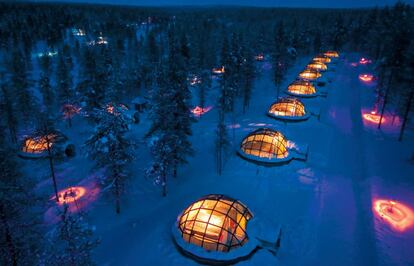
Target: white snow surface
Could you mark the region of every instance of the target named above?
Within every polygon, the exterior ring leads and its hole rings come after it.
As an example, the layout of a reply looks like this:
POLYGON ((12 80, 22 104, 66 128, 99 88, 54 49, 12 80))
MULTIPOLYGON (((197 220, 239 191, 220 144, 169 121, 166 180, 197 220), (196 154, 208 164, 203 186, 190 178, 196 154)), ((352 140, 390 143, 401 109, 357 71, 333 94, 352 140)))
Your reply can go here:
MULTIPOLYGON (((239 124, 228 129, 234 148, 228 153, 222 176, 217 175, 214 154, 215 131, 218 117, 214 105, 217 92, 211 91, 206 104, 214 107, 193 125, 193 134, 191 138, 195 152, 188 165, 179 168, 178 177, 168 179, 168 196, 162 197, 159 188, 143 174, 151 159, 148 148, 142 138, 151 123, 143 114, 140 125, 134 125, 130 136, 139 143, 119 215, 115 214, 111 190, 101 189, 99 195, 91 199, 86 206, 90 223, 96 227, 96 235, 102 242, 93 253, 98 265, 197 265, 197 263, 179 253, 172 240, 171 227, 183 209, 202 196, 215 193, 224 194, 241 201, 255 214, 268 221, 268 239, 276 239, 275 231, 279 224, 282 229, 281 247, 276 257, 266 250, 259 250, 248 260, 237 265, 414 265, 414 228, 399 233, 373 213, 372 203, 375 198, 393 199, 414 208, 414 165, 409 160, 413 151, 413 132, 408 133, 402 143, 395 140, 399 128, 388 124, 381 131, 362 121, 361 110, 372 108, 374 88, 358 82, 358 73, 371 71, 372 66, 351 67, 348 62, 356 61, 359 55, 343 54, 337 63, 335 72, 326 72, 332 82, 324 86, 329 96, 302 100, 307 109, 321 109, 321 122, 314 117, 302 122, 292 123, 279 122, 265 115, 269 105, 276 100, 276 92, 271 80, 272 73, 267 64, 257 79, 249 109, 244 115, 240 110, 228 124, 239 124), (309 156, 307 162, 294 161, 282 166, 268 167, 256 165, 237 156, 238 137, 262 126, 268 123, 297 143, 309 145, 309 156)), ((91 160, 85 158, 81 147, 93 130, 87 122, 79 117, 73 120, 74 127, 61 129, 78 148, 76 158, 56 163, 58 189, 99 181, 102 172, 92 168, 91 160)), ((39 181, 36 189, 53 197, 53 191, 47 168, 47 160, 25 160, 26 171, 39 181)), ((311 58, 298 58, 294 67, 289 70, 284 86, 292 82, 311 58)), ((55 202, 51 201, 47 204, 53 208, 55 202)), ((45 213, 45 220, 50 222, 50 218, 45 213)))

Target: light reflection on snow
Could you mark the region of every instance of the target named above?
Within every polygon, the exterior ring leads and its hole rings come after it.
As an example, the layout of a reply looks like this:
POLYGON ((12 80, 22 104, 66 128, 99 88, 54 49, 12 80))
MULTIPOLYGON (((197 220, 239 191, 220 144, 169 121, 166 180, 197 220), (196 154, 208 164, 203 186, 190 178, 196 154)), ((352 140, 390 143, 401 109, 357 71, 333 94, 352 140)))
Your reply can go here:
POLYGON ((203 108, 199 106, 197 106, 189 111, 195 115, 195 116, 199 117, 210 111, 213 107, 212 106, 208 106, 203 108))
POLYGON ((375 199, 373 202, 373 209, 376 215, 381 218, 386 222, 393 228, 398 231, 402 232, 414 225, 414 214, 412 209, 408 206, 403 204, 403 203, 391 200, 379 199, 375 199))
POLYGON ((359 76, 359 80, 360 80, 366 83, 370 83, 374 80, 374 76, 371 74, 360 74, 359 76))
POLYGON ((239 124, 231 124, 227 126, 228 128, 233 129, 237 129, 241 127, 241 125, 239 124))

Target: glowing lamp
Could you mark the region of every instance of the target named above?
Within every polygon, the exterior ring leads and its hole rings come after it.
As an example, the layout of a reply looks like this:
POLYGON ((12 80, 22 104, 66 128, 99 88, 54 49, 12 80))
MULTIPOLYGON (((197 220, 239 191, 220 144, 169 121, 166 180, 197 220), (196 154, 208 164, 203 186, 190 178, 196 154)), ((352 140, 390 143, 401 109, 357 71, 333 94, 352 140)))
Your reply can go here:
POLYGON ((360 80, 366 83, 369 83, 373 81, 374 80, 374 76, 370 74, 360 74, 359 77, 360 80))
POLYGON ((77 187, 70 187, 65 189, 58 192, 58 203, 59 205, 75 203, 77 201, 81 198, 86 194, 86 189, 83 187, 79 187, 81 186, 77 187))
POLYGON ((410 227, 414 225, 414 214, 412 210, 407 206, 401 203, 391 200, 387 200, 379 199, 374 201, 373 205, 376 215, 380 217, 385 221, 393 228, 399 231, 404 231, 410 227))

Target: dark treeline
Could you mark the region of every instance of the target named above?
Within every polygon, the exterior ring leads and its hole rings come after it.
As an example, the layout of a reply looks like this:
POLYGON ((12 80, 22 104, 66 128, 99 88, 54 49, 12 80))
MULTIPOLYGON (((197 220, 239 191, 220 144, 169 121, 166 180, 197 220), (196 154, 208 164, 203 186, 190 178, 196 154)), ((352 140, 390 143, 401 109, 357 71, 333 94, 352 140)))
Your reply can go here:
MULTIPOLYGON (((64 209, 57 229, 46 245, 41 237, 43 228, 38 219, 30 219, 38 209, 37 203, 43 200, 30 192, 31 181, 19 171, 20 163, 16 156, 22 134, 26 132, 49 132, 55 128, 70 128, 78 106, 88 113, 87 119, 96 131, 85 143, 88 154, 97 167, 106 167, 107 177, 102 183, 113 190, 117 214, 121 211, 121 199, 128 176, 128 165, 133 159, 134 144, 126 134, 130 127, 131 120, 117 104, 127 102, 136 97, 148 97, 151 102, 150 118, 153 124, 146 136, 150 143, 153 161, 146 172, 162 187, 162 195, 167 195, 167 178, 179 176, 179 169, 194 152, 189 138, 194 120, 190 112, 191 85, 196 93, 197 104, 202 108, 206 106, 207 94, 215 92, 217 96, 216 156, 219 175, 222 170, 226 151, 230 142, 226 125, 228 120, 235 121, 238 110, 247 111, 254 86, 253 82, 260 73, 256 69, 255 57, 262 54, 271 65, 275 91, 279 92, 287 71, 298 56, 313 55, 325 50, 362 53, 374 60, 378 77, 378 108, 382 114, 390 110, 403 118, 401 140, 413 109, 414 71, 413 8, 401 2, 392 7, 369 9, 285 9, 230 7, 188 8, 151 8, 92 5, 0 3, 0 229, 1 265, 63 265, 91 265, 92 261, 89 252, 96 244, 84 220, 64 209), (211 69, 224 67, 218 79, 212 80, 211 69), (81 235, 80 246, 74 243, 75 235, 81 235), (112 103, 112 114, 102 110, 112 103)), ((51 172, 54 178, 54 157, 49 154, 51 172)))

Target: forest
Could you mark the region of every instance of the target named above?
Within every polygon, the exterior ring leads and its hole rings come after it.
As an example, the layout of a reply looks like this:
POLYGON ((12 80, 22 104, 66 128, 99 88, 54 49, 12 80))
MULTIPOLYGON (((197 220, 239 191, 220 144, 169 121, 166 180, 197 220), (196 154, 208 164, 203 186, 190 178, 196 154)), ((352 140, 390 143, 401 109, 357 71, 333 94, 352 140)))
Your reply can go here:
POLYGON ((282 96, 290 72, 301 59, 330 51, 337 51, 341 54, 357 54, 369 61, 375 76, 373 91, 375 113, 380 115, 374 130, 380 130, 385 119, 400 119, 396 135, 392 137, 393 143, 406 142, 411 155, 404 160, 414 162, 413 138, 414 86, 414 9, 408 4, 399 1, 395 6, 360 9, 312 9, 237 7, 138 7, 83 4, 46 4, 0 2, 0 260, 2 265, 101 265, 99 246, 103 240, 91 221, 91 213, 97 217, 89 203, 97 198, 113 215, 104 214, 101 219, 116 219, 125 212, 149 203, 130 201, 142 185, 150 191, 150 195, 158 201, 178 196, 179 187, 188 179, 182 177, 195 167, 192 158, 201 153, 211 153, 211 173, 222 177, 232 166, 227 162, 231 156, 235 132, 245 114, 251 112, 260 89, 255 83, 263 76, 262 69, 268 69, 270 80, 269 84, 275 100, 282 96), (67 170, 94 176, 94 188, 67 181, 67 170), (196 143, 204 140, 197 137, 209 133, 213 144, 201 151, 196 143), (212 116, 208 125, 195 133, 193 128, 208 115, 212 116), (92 193, 91 200, 73 205, 84 193, 92 193))

